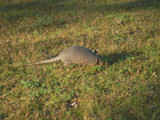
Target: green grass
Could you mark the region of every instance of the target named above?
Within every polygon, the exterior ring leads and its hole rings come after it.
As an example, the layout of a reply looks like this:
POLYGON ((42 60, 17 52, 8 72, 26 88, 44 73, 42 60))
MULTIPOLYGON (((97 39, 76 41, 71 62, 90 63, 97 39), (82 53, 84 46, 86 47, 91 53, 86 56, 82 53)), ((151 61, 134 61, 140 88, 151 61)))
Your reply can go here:
POLYGON ((160 113, 160 24, 160 1, 158 0, 105 0, 37 0, 6 0, 0 2, 0 119, 18 119, 37 119, 41 120, 48 119, 60 119, 64 120, 71 119, 83 119, 129 120, 158 120, 160 113), (102 66, 96 66, 78 65, 64 66, 62 62, 32 66, 28 66, 28 63, 34 62, 47 59, 57 55, 65 48, 74 45, 83 45, 93 50, 97 49, 106 65, 102 66), (77 105, 70 106, 75 103, 77 105))

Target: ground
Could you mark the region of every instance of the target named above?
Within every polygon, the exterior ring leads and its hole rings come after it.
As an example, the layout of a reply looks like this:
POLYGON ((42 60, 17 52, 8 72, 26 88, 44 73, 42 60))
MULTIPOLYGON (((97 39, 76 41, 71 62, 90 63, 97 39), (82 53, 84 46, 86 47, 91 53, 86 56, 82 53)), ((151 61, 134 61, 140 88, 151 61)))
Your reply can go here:
POLYGON ((0 2, 0 119, 31 119, 44 119, 84 119, 88 120, 92 119, 121 120, 158 120, 160 113, 160 24, 160 0, 68 0, 6 0, 0 2), (92 50, 97 50, 105 63, 105 66, 95 65, 97 66, 79 65, 75 65, 65 66, 61 61, 49 64, 30 66, 27 64, 54 57, 59 54, 62 50, 73 45, 82 45, 92 50))

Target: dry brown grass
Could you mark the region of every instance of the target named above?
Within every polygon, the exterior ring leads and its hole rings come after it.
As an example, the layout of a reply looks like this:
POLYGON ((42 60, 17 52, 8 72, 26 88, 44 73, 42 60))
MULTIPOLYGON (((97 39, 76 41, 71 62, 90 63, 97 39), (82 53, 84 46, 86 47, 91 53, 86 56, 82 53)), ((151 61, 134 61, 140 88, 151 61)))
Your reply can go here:
POLYGON ((19 0, 13 0, 11 1, 0 1, 0 10, 0 119, 106 119, 110 120, 114 119, 118 120, 139 119, 150 119, 154 120, 159 119, 160 107, 160 91, 159 81, 160 67, 160 23, 160 18, 159 13, 160 9, 158 0, 151 1, 143 0, 139 1, 133 0, 122 0, 118 1, 114 0, 99 0, 91 1, 77 0, 61 1, 51 0, 45 1, 27 0, 23 1, 19 0), (73 65, 66 67, 60 62, 35 66, 32 67, 27 65, 28 63, 43 60, 57 55, 65 48, 74 45, 83 45, 93 50, 97 49, 105 62, 105 66, 87 66, 73 65), (75 102, 79 103, 72 107, 68 107, 75 102))

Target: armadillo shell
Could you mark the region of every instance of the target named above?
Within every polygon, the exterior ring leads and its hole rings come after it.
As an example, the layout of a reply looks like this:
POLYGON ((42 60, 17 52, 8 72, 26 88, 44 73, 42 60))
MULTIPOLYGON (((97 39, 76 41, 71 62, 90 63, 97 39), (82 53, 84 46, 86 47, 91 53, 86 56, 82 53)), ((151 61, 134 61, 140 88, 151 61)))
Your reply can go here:
POLYGON ((98 58, 95 53, 90 50, 89 49, 84 47, 85 46, 74 46, 67 48, 60 53, 60 57, 62 61, 66 64, 70 64, 74 63, 79 64, 86 64, 93 65, 97 64, 98 58))

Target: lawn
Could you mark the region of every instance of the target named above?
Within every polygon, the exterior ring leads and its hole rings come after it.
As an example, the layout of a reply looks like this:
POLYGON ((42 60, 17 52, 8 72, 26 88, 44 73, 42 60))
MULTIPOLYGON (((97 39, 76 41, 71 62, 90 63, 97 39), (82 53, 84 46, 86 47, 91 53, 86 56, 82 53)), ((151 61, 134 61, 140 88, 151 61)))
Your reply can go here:
POLYGON ((49 120, 53 119, 68 120, 83 120, 81 119, 90 120, 159 120, 160 118, 160 0, 1 0, 0 3, 0 120, 49 120), (97 65, 93 66, 85 65, 78 65, 74 64, 66 67, 61 61, 52 63, 32 66, 27 65, 30 63, 48 59, 58 55, 63 49, 76 45, 84 46, 92 50, 98 50, 105 64, 104 66, 97 65))

